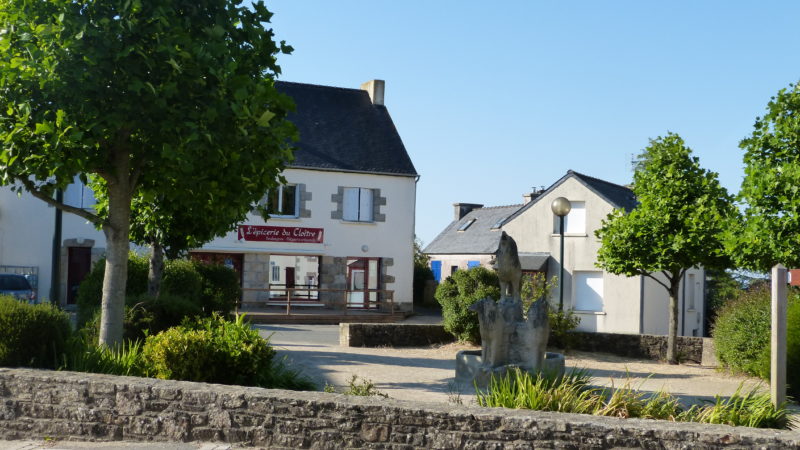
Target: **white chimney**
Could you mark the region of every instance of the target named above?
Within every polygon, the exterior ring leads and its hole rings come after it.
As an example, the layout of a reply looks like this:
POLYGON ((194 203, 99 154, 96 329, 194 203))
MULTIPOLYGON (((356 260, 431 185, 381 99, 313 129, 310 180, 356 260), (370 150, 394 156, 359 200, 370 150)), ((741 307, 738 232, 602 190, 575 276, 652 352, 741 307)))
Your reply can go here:
POLYGON ((385 80, 371 80, 361 84, 361 89, 367 91, 373 104, 378 105, 384 105, 385 80))

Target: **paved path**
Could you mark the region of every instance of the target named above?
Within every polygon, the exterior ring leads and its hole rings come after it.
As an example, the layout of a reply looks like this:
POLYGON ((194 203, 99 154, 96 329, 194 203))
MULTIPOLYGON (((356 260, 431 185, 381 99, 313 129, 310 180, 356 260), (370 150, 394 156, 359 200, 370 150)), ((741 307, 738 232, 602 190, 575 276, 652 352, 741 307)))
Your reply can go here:
MULTIPOLYGON (((420 401, 452 401, 460 395, 462 401, 472 402, 474 392, 470 389, 456 386, 454 382, 456 353, 460 350, 474 347, 457 344, 419 348, 359 348, 338 346, 338 325, 262 325, 257 327, 263 336, 271 336, 271 342, 291 364, 310 376, 322 387, 327 383, 341 388, 346 386, 353 375, 374 382, 378 389, 396 399, 420 401)), ((594 378, 593 385, 621 387, 628 379, 634 388, 649 391, 665 390, 687 402, 703 399, 713 399, 714 395, 729 396, 742 384, 748 390, 761 384, 757 379, 726 374, 711 368, 694 365, 672 365, 602 354, 571 352, 566 357, 567 367, 588 369, 594 378)))

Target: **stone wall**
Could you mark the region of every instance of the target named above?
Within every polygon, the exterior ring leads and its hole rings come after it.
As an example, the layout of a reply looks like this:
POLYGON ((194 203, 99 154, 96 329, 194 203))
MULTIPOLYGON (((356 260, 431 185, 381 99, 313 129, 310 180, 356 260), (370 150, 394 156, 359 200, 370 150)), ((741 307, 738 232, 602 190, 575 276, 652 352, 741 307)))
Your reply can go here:
POLYGON ((360 447, 369 448, 592 448, 799 448, 800 432, 764 430, 724 426, 484 408, 448 404, 416 403, 371 397, 350 397, 339 394, 298 392, 67 372, 40 371, 29 369, 0 369, 0 439, 52 439, 154 441, 217 441, 274 448, 310 448, 331 449, 360 447))
MULTIPOLYGON (((340 325, 340 345, 358 347, 376 347, 380 346, 409 347, 449 343, 454 341, 453 336, 444 331, 443 325, 377 324, 369 324, 349 323, 340 325)), ((628 334, 571 332, 572 343, 570 348, 575 350, 608 353, 620 356, 643 359, 662 360, 666 358, 667 336, 628 334)), ((679 360, 716 367, 716 361, 714 357, 713 342, 710 338, 688 337, 677 337, 679 360)), ((550 344, 557 344, 551 335, 550 344)))
POLYGON ((403 347, 415 347, 454 342, 453 336, 445 331, 441 325, 408 324, 379 324, 357 323, 339 323, 340 330, 339 334, 340 345, 352 347, 378 347, 382 346, 403 347))

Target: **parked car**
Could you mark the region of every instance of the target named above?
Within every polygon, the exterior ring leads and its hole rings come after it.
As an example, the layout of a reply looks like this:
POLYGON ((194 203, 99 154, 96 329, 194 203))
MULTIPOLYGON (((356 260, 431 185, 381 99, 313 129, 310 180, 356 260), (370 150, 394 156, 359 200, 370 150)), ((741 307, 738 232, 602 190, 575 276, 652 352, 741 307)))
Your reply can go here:
POLYGON ((17 274, 0 274, 0 295, 10 295, 19 300, 25 301, 29 303, 36 303, 36 294, 25 276, 17 274))

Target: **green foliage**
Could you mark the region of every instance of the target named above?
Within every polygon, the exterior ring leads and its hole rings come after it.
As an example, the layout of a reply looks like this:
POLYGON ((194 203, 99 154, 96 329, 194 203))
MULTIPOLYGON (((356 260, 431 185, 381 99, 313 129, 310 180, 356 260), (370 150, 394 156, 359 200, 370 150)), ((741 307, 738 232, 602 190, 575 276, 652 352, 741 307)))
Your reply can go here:
POLYGON ((413 272, 413 300, 414 304, 425 304, 425 290, 426 284, 430 281, 435 279, 432 270, 427 266, 420 266, 414 265, 413 272))
POLYGON ((743 292, 739 297, 725 305, 719 312, 712 331, 717 357, 721 363, 732 370, 762 377, 769 377, 769 360, 764 364, 762 356, 769 347, 770 337, 770 292, 767 286, 762 287, 743 292))
POLYGON ((713 322, 719 310, 727 303, 740 295, 744 287, 741 281, 735 277, 731 271, 725 270, 713 269, 706 271, 707 300, 707 305, 708 317, 706 318, 709 323, 713 322))
MULTIPOLYGON (((184 260, 168 260, 165 265, 160 298, 156 300, 146 296, 149 261, 147 257, 131 252, 129 256, 128 282, 127 287, 125 325, 127 339, 143 338, 141 331, 149 327, 145 324, 135 324, 148 321, 147 314, 153 314, 152 325, 149 329, 154 333, 179 324, 183 318, 202 314, 209 315, 214 312, 228 314, 233 310, 241 294, 238 274, 228 267, 184 260), (143 303, 138 310, 129 310, 139 303, 143 303)), ((79 287, 77 300, 78 310, 78 322, 81 327, 93 317, 100 305, 105 266, 101 260, 86 277, 79 287)))
MULTIPOLYGON (((743 292, 739 297, 725 305, 718 314, 712 333, 718 359, 724 366, 736 372, 742 372, 769 380, 770 374, 770 336, 771 322, 770 313, 771 305, 769 285, 762 284, 743 292)), ((796 288, 789 291, 787 315, 787 382, 789 395, 795 398, 800 398, 800 293, 796 288)))
POLYGON ((735 426, 784 429, 788 427, 787 413, 785 405, 776 408, 772 405, 768 394, 760 393, 755 389, 745 395, 741 395, 741 385, 730 399, 717 396, 714 403, 701 406, 697 404, 684 412, 677 398, 663 391, 651 394, 632 389, 630 379, 620 388, 602 389, 589 387, 589 373, 582 370, 568 372, 562 376, 534 374, 516 369, 507 372, 503 377, 492 377, 487 391, 478 390, 476 398, 478 405, 485 407, 499 407, 597 415, 625 418, 637 418, 724 424, 735 426))
POLYGON ((180 326, 172 328, 147 338, 143 351, 143 360, 150 374, 157 378, 255 386, 264 385, 265 377, 269 372, 275 353, 266 339, 261 338, 257 332, 244 322, 244 316, 240 316, 233 322, 227 321, 215 313, 212 317, 191 321, 187 320, 180 326))
POLYGON ((73 371, 128 376, 144 376, 144 370, 141 357, 142 341, 138 340, 125 342, 117 348, 112 348, 96 345, 96 336, 84 335, 76 335, 70 341, 63 358, 63 362, 60 369, 73 371))
POLYGON ((732 222, 726 241, 729 251, 735 258, 738 265, 756 270, 767 271, 775 264, 782 263, 788 267, 800 267, 800 198, 797 194, 800 187, 800 153, 797 148, 800 137, 800 123, 797 112, 800 108, 800 82, 779 91, 769 102, 764 116, 756 119, 752 134, 739 143, 744 152, 745 174, 738 197, 745 205, 743 222, 732 222))
POLYGON ((480 335, 477 314, 468 309, 472 304, 484 298, 491 298, 495 300, 500 298, 499 282, 496 273, 483 267, 477 267, 464 271, 458 271, 443 281, 437 288, 435 297, 442 307, 443 323, 445 330, 454 335, 460 342, 480 343, 480 335))
POLYGON ((720 237, 734 211, 731 197, 719 183, 716 173, 701 168, 696 157, 691 156, 691 150, 678 135, 670 133, 651 141, 645 152, 647 157, 635 173, 633 190, 639 203, 633 211, 614 210, 595 233, 602 243, 598 255, 598 266, 616 274, 632 276, 667 271, 673 274, 698 265, 710 268, 726 267, 728 260, 720 237))
POLYGON ((124 327, 126 340, 134 340, 143 339, 148 335, 152 335, 181 324, 185 318, 191 318, 202 316, 203 312, 199 305, 182 297, 168 294, 163 294, 156 298, 145 295, 130 297, 126 300, 126 307, 124 327))
POLYGON ((235 0, 163 0, 158 2, 93 0, 78 3, 68 0, 10 0, 0 3, 0 140, 0 185, 11 185, 53 205, 55 189, 63 189, 77 176, 91 185, 98 199, 97 212, 57 205, 102 227, 108 236, 110 278, 107 282, 114 297, 105 299, 102 342, 117 343, 122 337, 122 287, 125 281, 123 248, 129 239, 155 241, 176 247, 192 245, 229 230, 269 188, 275 186, 283 168, 292 158, 291 140, 297 136, 294 126, 285 119, 293 106, 291 99, 275 90, 274 78, 280 71, 276 57, 292 48, 274 41, 274 32, 266 26, 272 16, 261 0, 248 7, 235 0))
POLYGON ((220 264, 207 264, 200 262, 193 262, 194 267, 200 275, 202 280, 202 286, 201 305, 206 314, 217 312, 221 314, 228 314, 234 310, 242 294, 239 275, 235 270, 220 264))
POLYGON ((597 265, 610 273, 631 276, 641 275, 651 277, 668 291, 670 296, 667 357, 670 363, 677 363, 676 339, 678 318, 677 292, 680 281, 686 270, 696 266, 725 269, 730 263, 723 244, 723 234, 737 215, 731 197, 719 183, 716 173, 701 168, 698 158, 691 156, 691 150, 677 134, 668 133, 666 136, 651 140, 634 175, 634 193, 639 203, 630 213, 618 208, 609 214, 595 234, 601 242, 597 265), (666 282, 654 274, 664 274, 666 282))
POLYGON ((769 393, 759 392, 756 387, 742 396, 742 384, 736 391, 731 397, 725 398, 717 395, 713 403, 701 406, 694 406, 679 416, 678 420, 703 423, 722 424, 733 426, 744 426, 758 428, 764 428, 785 429, 789 427, 786 405, 781 405, 777 408, 773 405, 769 393))
POLYGON ((580 323, 581 318, 575 314, 572 310, 566 310, 558 311, 551 307, 548 312, 548 318, 551 332, 550 336, 552 340, 550 344, 558 348, 569 349, 575 345, 575 336, 569 332, 577 328, 580 323))
MULTIPOLYGON (((101 306, 103 281, 105 272, 105 259, 100 259, 93 267, 81 283, 78 289, 76 302, 77 304, 78 323, 81 327, 94 316, 96 310, 101 306)), ((126 289, 126 297, 138 296, 146 293, 149 262, 148 258, 131 251, 128 258, 128 273, 126 289)))
POLYGON ((168 294, 180 296, 186 299, 199 304, 203 293, 203 284, 204 280, 195 263, 185 259, 174 259, 165 261, 163 278, 160 291, 168 294))
MULTIPOLYGON (((344 391, 340 392, 345 395, 360 396, 377 396, 385 398, 389 398, 388 395, 378 390, 370 379, 362 378, 359 382, 359 378, 357 375, 353 375, 348 382, 348 387, 344 391)), ((326 383, 323 389, 324 392, 329 393, 337 393, 335 386, 326 383)))
POLYGON ((537 272, 533 274, 523 274, 521 286, 521 297, 523 308, 523 312, 526 314, 532 303, 539 299, 547 299, 551 291, 558 286, 558 279, 554 275, 548 282, 543 272, 537 272))
POLYGON ((14 367, 19 366, 45 368, 53 368, 57 367, 64 352, 71 333, 71 329, 68 316, 50 304, 31 305, 18 301, 11 297, 0 295, 0 352, 0 366, 14 367))

